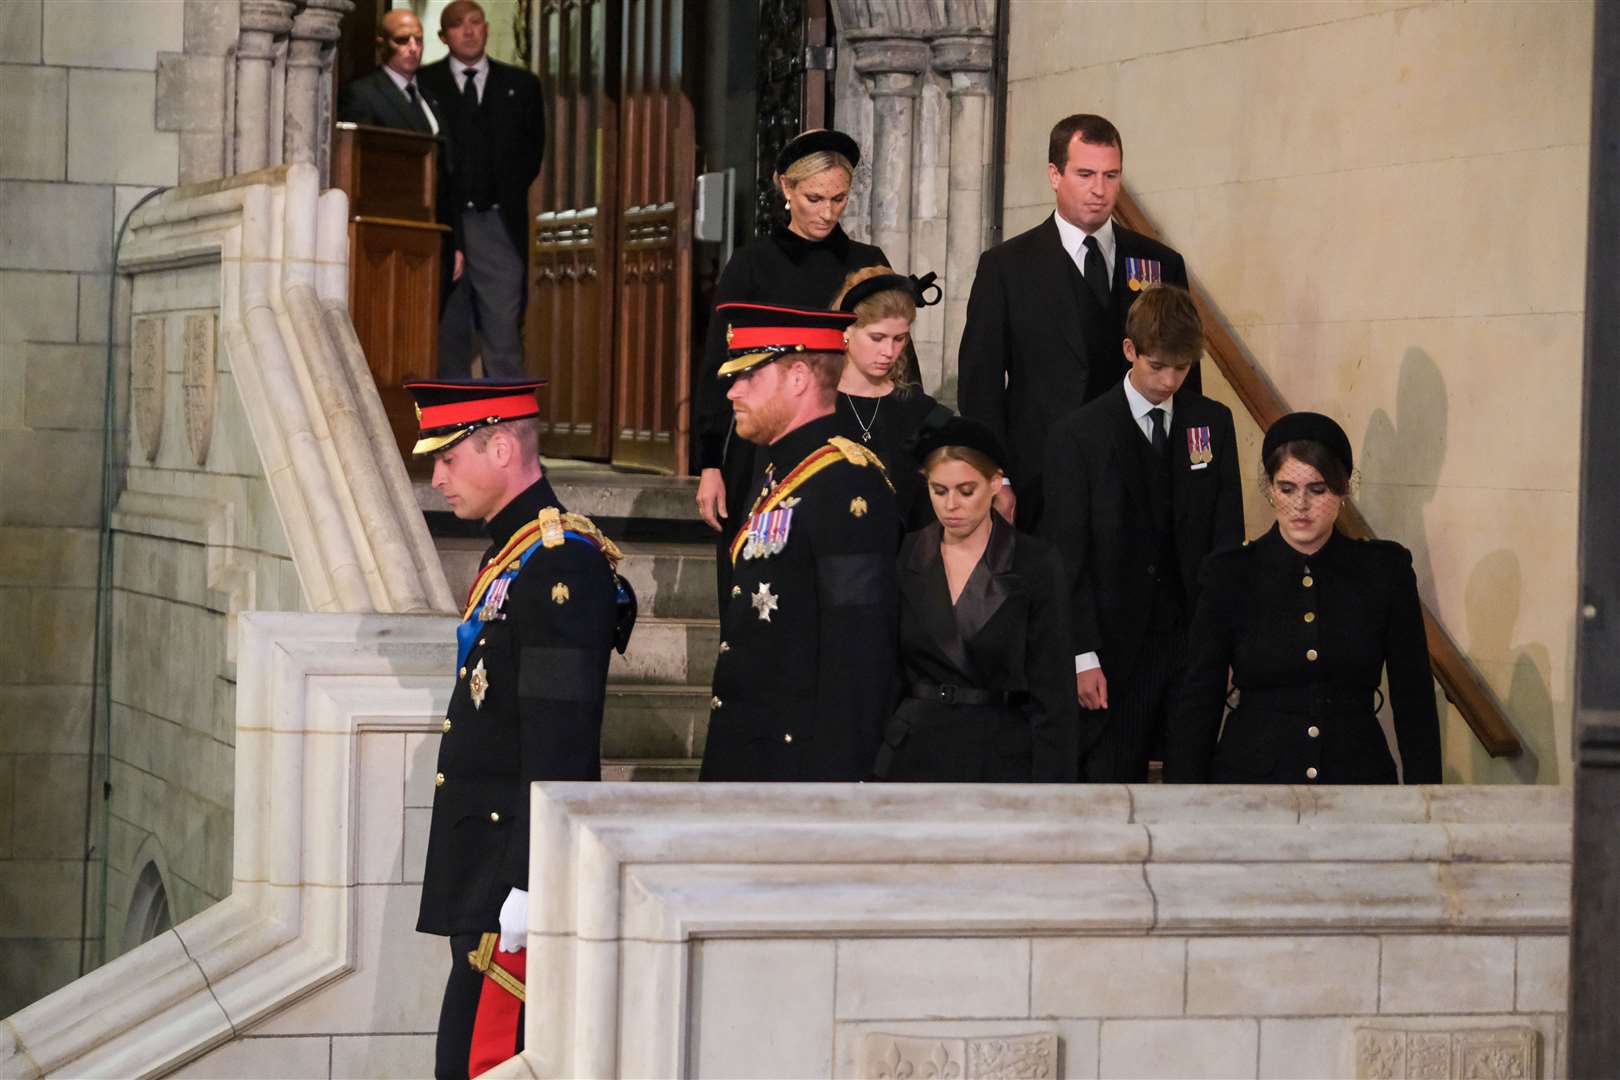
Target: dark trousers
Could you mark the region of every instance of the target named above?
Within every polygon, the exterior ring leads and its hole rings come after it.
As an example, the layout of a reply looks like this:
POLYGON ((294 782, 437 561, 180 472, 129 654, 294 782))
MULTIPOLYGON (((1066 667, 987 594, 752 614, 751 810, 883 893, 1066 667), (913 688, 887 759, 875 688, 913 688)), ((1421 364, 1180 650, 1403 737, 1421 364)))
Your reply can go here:
POLYGON ((1108 678, 1108 707, 1101 734, 1085 753, 1081 765, 1081 777, 1090 782, 1140 783, 1147 782, 1149 760, 1162 760, 1169 696, 1184 667, 1186 646, 1185 633, 1182 629, 1150 630, 1145 638, 1133 670, 1118 680, 1108 678))
POLYGON ((440 319, 438 375, 446 378, 468 378, 477 339, 481 339, 484 377, 521 377, 525 371, 520 326, 524 301, 525 265, 496 209, 477 211, 467 209, 462 220, 465 265, 462 277, 450 286, 440 319))
MULTIPOLYGON (((478 950, 481 934, 467 934, 450 936, 451 965, 441 1009, 436 1042, 435 1080, 468 1080, 469 1062, 477 1010, 485 979, 483 975, 472 968, 468 961, 468 954, 478 950)), ((520 1016, 513 1054, 522 1050, 522 1021, 520 1016)))

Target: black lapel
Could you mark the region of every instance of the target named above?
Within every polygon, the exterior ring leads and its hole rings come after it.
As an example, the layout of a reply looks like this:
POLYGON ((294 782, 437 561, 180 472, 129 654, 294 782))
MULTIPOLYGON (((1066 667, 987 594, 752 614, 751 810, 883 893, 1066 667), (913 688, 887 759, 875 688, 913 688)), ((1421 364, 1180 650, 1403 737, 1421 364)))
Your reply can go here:
POLYGON ((1017 592, 1020 582, 1012 567, 1014 529, 992 511, 991 518, 991 534, 981 563, 955 604, 955 620, 963 642, 970 641, 980 633, 1010 596, 1017 592))
POLYGON ((1052 315, 1076 358, 1085 359, 1090 357, 1082 326, 1078 304, 1091 304, 1093 309, 1100 309, 1095 297, 1090 292, 1064 247, 1054 218, 1049 217, 1039 230, 1036 238, 1040 252, 1040 264, 1034 267, 1032 278, 1048 295, 1047 309, 1052 315))
POLYGON ((376 88, 386 107, 392 114, 395 122, 390 125, 408 130, 426 130, 425 118, 419 116, 413 117, 411 103, 406 93, 396 85, 384 69, 378 69, 376 76, 376 88))
POLYGON ((1148 478, 1146 474, 1153 449, 1133 417, 1122 381, 1107 392, 1110 419, 1114 427, 1117 466, 1130 471, 1124 486, 1127 499, 1135 505, 1142 520, 1152 522, 1152 509, 1147 500, 1148 478))
POLYGON ((939 548, 943 528, 937 521, 923 529, 911 557, 903 567, 901 588, 917 600, 926 627, 932 628, 932 635, 945 658, 958 670, 966 674, 974 671, 959 631, 939 548))
POLYGON ((1189 427, 1198 426, 1201 416, 1195 414, 1190 395, 1178 393, 1174 399, 1174 411, 1169 434, 1168 452, 1171 458, 1172 514, 1176 535, 1183 535, 1181 527, 1190 508, 1190 492, 1191 466, 1187 434, 1189 427))
POLYGON ((1120 313, 1119 322, 1123 327, 1123 314, 1134 298, 1128 286, 1128 278, 1126 270, 1127 257, 1136 258, 1136 251, 1132 238, 1137 235, 1123 228, 1116 221, 1114 225, 1115 243, 1115 258, 1111 285, 1113 301, 1113 311, 1120 313))

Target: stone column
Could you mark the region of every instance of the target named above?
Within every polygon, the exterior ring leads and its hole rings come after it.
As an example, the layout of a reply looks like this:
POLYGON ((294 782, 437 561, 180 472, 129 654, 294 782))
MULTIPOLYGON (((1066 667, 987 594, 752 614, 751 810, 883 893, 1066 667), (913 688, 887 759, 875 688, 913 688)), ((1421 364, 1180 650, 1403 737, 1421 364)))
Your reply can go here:
POLYGON ((241 0, 239 32, 236 54, 235 172, 246 172, 262 168, 272 163, 271 133, 275 126, 272 122, 272 73, 277 51, 277 39, 291 31, 295 5, 293 0, 241 0))
POLYGON ((990 152, 988 112, 992 92, 993 40, 989 34, 940 36, 933 41, 933 69, 949 79, 950 117, 950 150, 946 246, 944 318, 943 373, 938 396, 954 406, 957 375, 957 357, 971 283, 975 275, 978 257, 985 245, 986 181, 990 152))
POLYGON ((353 0, 307 0, 292 20, 287 65, 283 136, 283 162, 290 164, 313 164, 318 166, 324 179, 330 120, 326 113, 330 107, 323 92, 326 77, 334 54, 333 47, 340 35, 340 23, 343 15, 353 10, 353 0))
POLYGON ((850 32, 857 70, 868 83, 873 104, 871 221, 873 242, 882 248, 897 270, 909 267, 912 187, 912 147, 915 104, 919 91, 918 79, 928 67, 930 51, 926 42, 882 32, 882 36, 866 36, 869 32, 850 32))

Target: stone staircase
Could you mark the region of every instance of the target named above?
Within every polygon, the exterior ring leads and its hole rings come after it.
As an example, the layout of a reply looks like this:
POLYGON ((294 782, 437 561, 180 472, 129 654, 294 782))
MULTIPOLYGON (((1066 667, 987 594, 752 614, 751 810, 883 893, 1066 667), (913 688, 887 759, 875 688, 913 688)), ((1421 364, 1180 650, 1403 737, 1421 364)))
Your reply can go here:
MULTIPOLYGON (((695 480, 615 472, 604 466, 566 461, 548 465, 548 476, 565 507, 588 514, 625 551, 620 570, 632 583, 639 601, 639 617, 627 656, 612 655, 602 742, 604 780, 695 780, 705 741, 712 672, 718 649, 718 622, 715 616, 715 554, 709 531, 694 515, 695 480)), ((453 596, 464 597, 486 544, 480 527, 456 520, 435 491, 419 479, 416 492, 433 533, 453 596)))

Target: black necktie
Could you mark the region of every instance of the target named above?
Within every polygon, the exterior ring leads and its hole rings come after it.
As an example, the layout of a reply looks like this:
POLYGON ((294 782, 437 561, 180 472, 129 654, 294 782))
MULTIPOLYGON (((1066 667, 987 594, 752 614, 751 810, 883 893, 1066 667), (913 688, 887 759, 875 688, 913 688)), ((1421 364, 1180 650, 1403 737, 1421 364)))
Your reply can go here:
POLYGON ((476 69, 469 68, 464 71, 466 80, 462 92, 463 103, 475 109, 479 104, 479 100, 476 82, 476 69))
POLYGON ((422 112, 418 90, 413 82, 406 85, 404 89, 411 105, 413 126, 419 130, 426 131, 431 130, 422 112))
POLYGON ((1156 454, 1162 455, 1167 451, 1168 441, 1165 411, 1161 408, 1156 407, 1149 410, 1147 414, 1152 424, 1151 445, 1156 454))
POLYGON ((1084 258, 1083 275, 1102 305, 1109 307, 1111 290, 1106 263, 1094 236, 1085 236, 1083 243, 1086 253, 1084 258))

